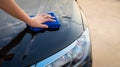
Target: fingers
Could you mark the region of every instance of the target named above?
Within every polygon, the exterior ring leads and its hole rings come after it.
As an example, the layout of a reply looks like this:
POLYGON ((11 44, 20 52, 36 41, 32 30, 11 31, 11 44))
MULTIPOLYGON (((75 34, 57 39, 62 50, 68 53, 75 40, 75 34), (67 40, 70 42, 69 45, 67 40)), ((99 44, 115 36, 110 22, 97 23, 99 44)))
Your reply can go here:
POLYGON ((48 14, 40 14, 37 16, 42 17, 43 21, 42 23, 49 21, 54 22, 56 21, 51 18, 56 18, 48 14))
POLYGON ((55 22, 55 20, 51 19, 44 19, 44 22, 41 23, 49 22, 47 21, 55 22))
POLYGON ((56 21, 52 19, 48 19, 48 21, 50 21, 54 22, 56 21))
POLYGON ((40 28, 48 28, 48 26, 44 24, 40 24, 40 28))
POLYGON ((41 16, 46 19, 49 18, 54 18, 54 17, 48 14, 41 14, 38 16, 41 16))
POLYGON ((49 21, 54 22, 56 21, 51 18, 55 18, 48 14, 41 14, 36 16, 30 19, 32 19, 32 24, 31 22, 30 26, 34 27, 47 28, 49 27, 45 24, 42 24, 49 21))

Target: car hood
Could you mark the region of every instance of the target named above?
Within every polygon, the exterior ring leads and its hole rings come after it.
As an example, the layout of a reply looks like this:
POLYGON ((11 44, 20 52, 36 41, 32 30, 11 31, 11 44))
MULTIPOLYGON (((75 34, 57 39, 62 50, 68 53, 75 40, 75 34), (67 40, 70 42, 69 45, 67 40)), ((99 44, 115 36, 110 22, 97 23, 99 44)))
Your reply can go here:
MULTIPOLYGON (((6 13, 0 10, 0 23, 1 21, 0 28, 0 63, 2 66, 9 67, 21 67, 31 65, 39 61, 43 60, 48 57, 54 54, 68 46, 74 41, 78 38, 83 31, 82 21, 80 18, 78 23, 74 20, 73 19, 73 15, 74 17, 75 13, 73 10, 74 7, 72 7, 73 5, 73 1, 75 0, 67 1, 69 0, 65 0, 61 2, 61 0, 53 0, 56 1, 54 4, 55 5, 54 9, 49 7, 51 5, 52 1, 52 0, 50 0, 51 2, 47 4, 48 6, 45 6, 43 12, 47 12, 50 11, 55 12, 60 22, 61 26, 60 28, 55 30, 51 29, 47 29, 36 33, 35 32, 31 32, 26 26, 26 24, 21 21, 18 20, 12 17, 6 13), (67 3, 68 2, 70 3, 67 3), (67 4, 69 5, 66 5, 67 4), (73 8, 70 8, 71 7, 73 8), (47 9, 48 8, 50 9, 47 9)), ((39 1, 40 1, 41 5, 47 3, 44 1, 40 0, 37 1, 37 0, 33 2, 34 6, 31 6, 31 4, 25 4, 28 0, 16 0, 19 5, 30 15, 34 15, 38 12, 35 11, 39 11, 38 8, 40 8, 38 2, 39 1), (33 11, 31 11, 32 9, 33 7, 33 11), (24 1, 26 2, 21 2, 24 1)), ((32 3, 33 0, 29 0, 30 3, 32 3)), ((42 7, 41 8, 42 10, 42 7)))

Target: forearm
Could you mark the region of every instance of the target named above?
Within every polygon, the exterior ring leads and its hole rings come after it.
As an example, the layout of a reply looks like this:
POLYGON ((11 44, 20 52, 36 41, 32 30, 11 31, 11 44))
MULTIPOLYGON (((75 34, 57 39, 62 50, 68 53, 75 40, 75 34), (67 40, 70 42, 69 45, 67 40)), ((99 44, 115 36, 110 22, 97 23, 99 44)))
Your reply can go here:
POLYGON ((30 21, 30 20, 29 16, 16 4, 14 0, 0 0, 0 8, 2 9, 11 15, 27 23, 28 25, 30 21))
POLYGON ((0 0, 0 8, 8 13, 13 16, 25 22, 29 25, 33 27, 39 27, 44 28, 48 28, 48 26, 42 23, 44 23, 48 21, 53 21, 54 22, 53 18, 52 20, 53 17, 47 14, 41 14, 36 16, 32 18, 29 17, 20 7, 16 4, 14 0, 0 0))

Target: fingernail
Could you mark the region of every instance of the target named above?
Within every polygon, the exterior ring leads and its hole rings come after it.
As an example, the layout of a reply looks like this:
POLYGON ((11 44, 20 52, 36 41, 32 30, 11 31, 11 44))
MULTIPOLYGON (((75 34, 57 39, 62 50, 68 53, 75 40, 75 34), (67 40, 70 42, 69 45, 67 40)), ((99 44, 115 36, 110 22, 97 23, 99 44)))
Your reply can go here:
POLYGON ((48 28, 47 24, 46 27, 47 28, 48 28))
POLYGON ((56 18, 54 17, 52 16, 52 18, 56 18))
POLYGON ((53 22, 56 22, 56 20, 53 20, 53 22))

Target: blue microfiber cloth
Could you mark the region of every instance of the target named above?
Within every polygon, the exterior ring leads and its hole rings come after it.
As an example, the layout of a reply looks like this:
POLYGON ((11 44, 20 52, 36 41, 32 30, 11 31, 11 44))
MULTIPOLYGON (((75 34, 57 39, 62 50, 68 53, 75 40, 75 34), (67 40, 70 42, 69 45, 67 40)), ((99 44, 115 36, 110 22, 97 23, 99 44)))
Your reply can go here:
MULTIPOLYGON (((47 27, 51 29, 56 29, 60 28, 61 25, 60 24, 59 20, 58 20, 53 12, 49 12, 51 13, 47 13, 54 17, 55 18, 51 18, 56 21, 55 22, 51 22, 51 21, 43 23, 49 26, 47 27)), ((32 27, 28 25, 26 26, 32 31, 37 32, 43 30, 45 28, 32 27)), ((31 16, 29 17, 33 17, 35 16, 31 16)))

